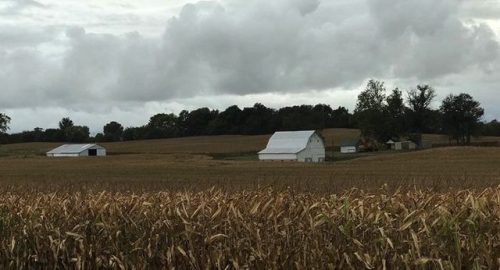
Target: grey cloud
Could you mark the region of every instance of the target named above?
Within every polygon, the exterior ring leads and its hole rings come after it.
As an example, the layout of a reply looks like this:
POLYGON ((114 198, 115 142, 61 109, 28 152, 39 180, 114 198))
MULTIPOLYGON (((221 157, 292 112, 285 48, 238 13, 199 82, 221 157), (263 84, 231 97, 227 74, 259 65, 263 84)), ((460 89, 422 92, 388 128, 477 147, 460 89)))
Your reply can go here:
MULTIPOLYGON (((482 24, 468 27, 460 19, 464 6, 460 1, 446 0, 441 1, 379 0, 368 1, 358 0, 321 1, 313 0, 280 0, 272 1, 257 0, 251 1, 203 2, 186 5, 177 16, 168 20, 162 37, 148 38, 138 33, 120 35, 91 33, 82 28, 68 28, 65 34, 64 50, 58 58, 48 58, 34 47, 9 51, 0 49, 0 80, 6 82, 0 96, 0 107, 45 106, 76 107, 91 111, 110 104, 188 98, 196 96, 241 95, 265 93, 293 93, 340 88, 349 89, 358 87, 367 79, 372 77, 390 80, 434 81, 473 70, 484 79, 498 77, 499 44, 489 26, 482 24)), ((36 39, 17 42, 37 44, 36 39)))
POLYGON ((499 20, 500 8, 500 2, 496 0, 461 0, 464 7, 460 10, 460 14, 465 17, 475 19, 473 18, 499 20))
POLYGON ((47 43, 53 41, 57 33, 55 29, 51 27, 41 27, 36 29, 30 28, 14 25, 0 25, 0 48, 10 48, 29 47, 33 47, 38 45, 42 43, 47 43))
POLYGON ((389 0, 370 1, 373 16, 381 34, 380 39, 386 41, 388 37, 395 41, 387 43, 387 49, 392 52, 388 57, 392 58, 392 64, 396 77, 407 77, 414 76, 421 79, 428 79, 462 71, 471 66, 477 65, 486 68, 498 58, 499 45, 490 27, 483 24, 470 27, 463 24, 458 15, 458 10, 463 7, 456 1, 451 0, 435 1, 430 0, 414 1, 399 1, 390 9, 386 8, 395 1, 389 0))
POLYGON ((38 8, 46 8, 47 6, 37 1, 31 0, 3 0, 6 5, 4 8, 0 9, 0 14, 3 15, 9 15, 13 16, 16 15, 26 9, 33 8, 37 9, 38 8))

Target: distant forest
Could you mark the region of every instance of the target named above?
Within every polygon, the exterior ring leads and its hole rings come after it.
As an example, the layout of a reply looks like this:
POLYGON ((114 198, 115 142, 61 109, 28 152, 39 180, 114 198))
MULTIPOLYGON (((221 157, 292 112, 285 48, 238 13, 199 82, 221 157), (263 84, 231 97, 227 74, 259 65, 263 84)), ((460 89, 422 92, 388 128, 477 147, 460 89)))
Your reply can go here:
POLYGON ((48 129, 36 128, 31 131, 10 134, 6 133, 10 120, 8 116, 0 113, 0 143, 45 142, 109 142, 166 138, 207 135, 250 135, 267 134, 282 130, 319 130, 327 128, 359 128, 364 136, 383 142, 390 139, 410 138, 419 143, 422 133, 447 134, 455 144, 469 144, 472 136, 500 136, 500 123, 496 120, 489 122, 481 121, 485 110, 467 93, 447 96, 438 108, 431 108, 436 95, 433 88, 427 85, 419 85, 415 88, 404 92, 396 88, 388 92, 383 82, 370 80, 364 90, 359 94, 355 110, 351 112, 343 107, 334 108, 326 104, 291 106, 278 109, 269 108, 260 103, 242 109, 235 105, 229 107, 222 111, 214 110, 205 107, 190 111, 184 110, 177 115, 170 113, 160 113, 152 116, 147 124, 137 127, 124 127, 116 121, 110 121, 96 137, 90 137, 89 127, 77 125, 69 118, 62 118, 57 129, 48 129))

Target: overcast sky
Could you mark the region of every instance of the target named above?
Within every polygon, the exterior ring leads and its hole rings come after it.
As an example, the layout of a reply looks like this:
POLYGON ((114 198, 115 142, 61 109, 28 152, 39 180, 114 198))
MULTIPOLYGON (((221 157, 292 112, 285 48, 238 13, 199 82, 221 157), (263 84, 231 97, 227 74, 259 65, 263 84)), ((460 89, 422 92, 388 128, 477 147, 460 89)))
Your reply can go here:
POLYGON ((12 117, 11 132, 40 128, 56 127, 61 117, 70 116, 76 124, 90 126, 92 133, 99 132, 104 124, 112 120, 120 121, 124 126, 143 125, 154 113, 173 112, 205 106, 222 109, 230 105, 250 106, 257 101, 274 108, 288 105, 326 103, 333 107, 345 106, 352 110, 358 94, 370 78, 384 80, 389 88, 409 89, 420 83, 430 84, 438 91, 438 102, 449 93, 469 92, 486 108, 486 120, 500 118, 500 0, 226 0, 222 1, 144 0, 0 0, 0 111, 12 117))

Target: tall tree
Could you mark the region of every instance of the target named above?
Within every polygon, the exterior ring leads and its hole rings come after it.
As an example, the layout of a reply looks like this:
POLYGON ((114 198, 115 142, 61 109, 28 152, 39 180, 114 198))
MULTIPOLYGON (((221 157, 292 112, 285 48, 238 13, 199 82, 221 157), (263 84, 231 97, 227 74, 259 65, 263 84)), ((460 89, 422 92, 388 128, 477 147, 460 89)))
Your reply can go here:
POLYGON ((232 105, 225 110, 218 114, 216 118, 212 123, 212 127, 211 134, 239 134, 242 127, 242 110, 236 105, 232 105))
POLYGON ((64 119, 63 117, 59 123, 59 128, 62 130, 67 130, 65 129, 70 128, 74 126, 74 124, 72 120, 70 118, 66 117, 64 119))
POLYGON ((481 135, 486 136, 500 136, 500 123, 499 121, 495 119, 487 123, 481 124, 481 135))
POLYGON ((341 106, 331 112, 331 119, 329 120, 328 127, 333 128, 351 128, 353 124, 352 114, 350 114, 348 109, 344 107, 341 106))
POLYGON ((461 143, 464 144, 470 144, 471 140, 471 137, 478 129, 481 117, 484 115, 484 109, 481 107, 479 102, 474 100, 473 97, 468 94, 463 93, 458 95, 449 95, 444 99, 440 108, 443 115, 443 122, 445 130, 451 138, 456 140, 457 144, 461 143))
POLYGON ((333 117, 333 110, 330 105, 324 104, 316 104, 312 109, 312 117, 311 121, 314 129, 324 129, 328 127, 333 117))
POLYGON ((408 91, 408 100, 409 109, 408 118, 410 126, 409 131, 415 135, 415 140, 417 140, 417 144, 421 144, 421 135, 422 133, 430 130, 432 125, 433 115, 431 107, 432 102, 435 97, 435 90, 428 85, 417 85, 416 89, 408 91))
MULTIPOLYGON (((104 126, 103 128, 103 132, 102 136, 105 142, 106 141, 121 141, 123 137, 123 133, 124 129, 122 125, 116 121, 112 121, 104 126)), ((98 137, 97 135, 96 138, 98 137)))
POLYGON ((386 124, 388 132, 391 137, 398 138, 402 136, 405 132, 405 117, 406 107, 403 99, 402 92, 397 88, 395 88, 390 95, 386 98, 387 106, 386 108, 387 116, 386 124))
POLYGON ((277 118, 277 114, 275 110, 267 107, 260 103, 256 103, 253 107, 247 107, 243 109, 242 113, 242 117, 244 120, 244 124, 242 129, 242 133, 251 135, 271 133, 279 128, 279 121, 277 118))
POLYGON ((389 136, 386 131, 385 124, 385 100, 386 96, 385 94, 386 90, 383 82, 372 80, 370 80, 367 85, 365 90, 361 92, 358 96, 355 112, 355 118, 358 126, 363 136, 374 138, 380 141, 386 140, 389 136))
POLYGON ((146 136, 148 139, 163 138, 168 138, 178 136, 179 132, 177 125, 177 115, 173 114, 160 113, 155 115, 150 118, 149 123, 145 127, 147 132, 146 136))
POLYGON ((66 117, 62 118, 59 124, 60 131, 62 135, 64 141, 69 142, 87 142, 89 139, 90 134, 89 129, 87 126, 78 126, 74 125, 74 123, 70 118, 66 117))
POLYGON ((69 142, 78 143, 88 142, 90 133, 88 127, 86 126, 71 126, 73 127, 66 128, 65 131, 65 141, 69 142))
POLYGON ((9 128, 8 126, 11 120, 11 118, 5 114, 1 113, 0 114, 0 133, 2 133, 6 132, 9 128))
POLYGON ((205 107, 204 108, 200 108, 192 111, 186 114, 186 113, 181 112, 180 118, 179 116, 180 125, 184 130, 185 136, 194 136, 205 135, 209 134, 210 129, 210 123, 216 118, 218 114, 218 110, 211 110, 205 107))

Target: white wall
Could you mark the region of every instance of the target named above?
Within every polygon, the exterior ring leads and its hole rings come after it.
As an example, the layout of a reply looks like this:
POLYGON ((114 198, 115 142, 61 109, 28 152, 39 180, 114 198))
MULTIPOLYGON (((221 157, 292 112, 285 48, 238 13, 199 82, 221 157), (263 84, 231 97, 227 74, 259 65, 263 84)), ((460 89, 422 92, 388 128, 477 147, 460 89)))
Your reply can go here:
POLYGON ((52 154, 53 157, 77 157, 80 155, 76 154, 52 154))
POLYGON ((262 160, 297 160, 297 155, 295 154, 259 154, 259 159, 262 160))
POLYGON ((309 141, 305 149, 298 153, 298 160, 304 162, 307 160, 305 159, 311 159, 313 163, 314 162, 318 162, 326 160, 325 159, 325 147, 323 141, 317 134, 313 134, 309 139, 309 141))
POLYGON ((97 156, 105 156, 107 155, 106 151, 107 150, 103 148, 99 148, 98 150, 97 148, 97 156))
POLYGON ((80 156, 88 156, 88 150, 92 149, 96 149, 97 151, 97 156, 106 156, 106 149, 98 147, 92 147, 80 153, 80 156))
POLYGON ((341 149, 341 153, 356 153, 357 151, 355 146, 342 146, 341 149))

